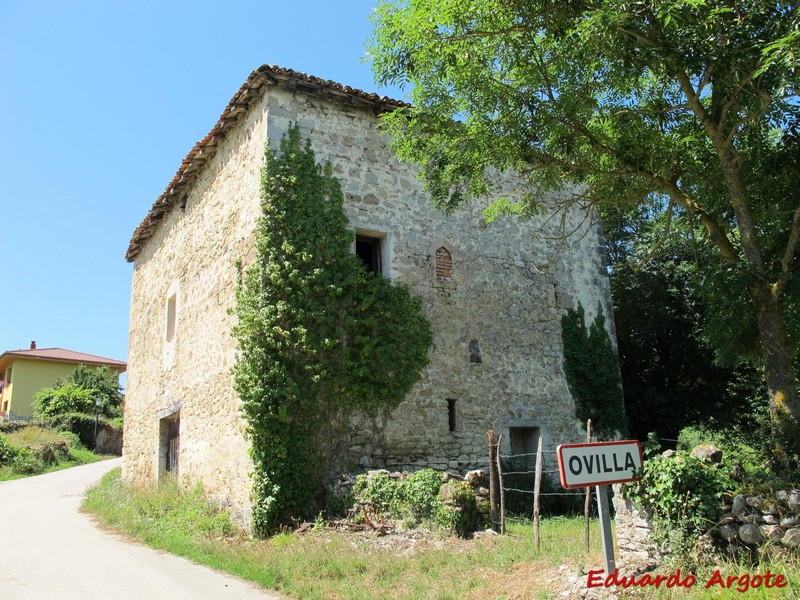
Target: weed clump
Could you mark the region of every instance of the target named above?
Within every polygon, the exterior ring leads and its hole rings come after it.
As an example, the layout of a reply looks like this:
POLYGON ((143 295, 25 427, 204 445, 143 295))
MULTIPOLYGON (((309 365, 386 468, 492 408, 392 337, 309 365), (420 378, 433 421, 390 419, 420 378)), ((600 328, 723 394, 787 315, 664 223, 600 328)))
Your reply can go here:
POLYGON ((425 523, 451 532, 461 537, 466 537, 488 524, 488 507, 479 502, 470 486, 466 482, 450 479, 446 480, 445 475, 432 469, 424 469, 408 476, 380 472, 357 477, 353 492, 354 501, 361 517, 368 511, 394 519, 401 519, 405 525, 425 523))

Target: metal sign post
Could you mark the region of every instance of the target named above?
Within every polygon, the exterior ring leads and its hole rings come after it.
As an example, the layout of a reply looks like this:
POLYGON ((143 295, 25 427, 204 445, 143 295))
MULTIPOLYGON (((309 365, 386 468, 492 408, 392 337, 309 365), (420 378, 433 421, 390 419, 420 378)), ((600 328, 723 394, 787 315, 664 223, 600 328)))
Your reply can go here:
POLYGON ((642 455, 640 442, 633 440, 621 441, 580 444, 567 444, 558 446, 557 453, 561 485, 566 489, 572 489, 596 486, 597 499, 606 574, 614 573, 615 562, 608 496, 608 484, 637 480, 642 467, 642 455))
POLYGON ((600 527, 603 546, 604 563, 606 575, 612 573, 615 569, 615 559, 610 517, 610 512, 608 502, 608 486, 604 485, 597 485, 596 490, 600 527))

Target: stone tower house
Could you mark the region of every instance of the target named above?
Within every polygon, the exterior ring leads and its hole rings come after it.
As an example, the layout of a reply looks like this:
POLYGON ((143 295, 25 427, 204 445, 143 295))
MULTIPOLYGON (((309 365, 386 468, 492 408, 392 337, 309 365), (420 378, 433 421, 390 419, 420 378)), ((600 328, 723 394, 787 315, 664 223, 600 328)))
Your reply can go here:
MULTIPOLYGON (((610 298, 600 226, 577 212, 568 214, 565 231, 577 231, 573 237, 561 240, 561 219, 547 214, 525 223, 503 217, 487 225, 476 202, 448 216, 432 208, 413 167, 397 161, 378 127, 378 115, 404 103, 278 67, 263 66, 253 72, 232 99, 211 132, 190 151, 175 176, 134 233, 125 258, 134 263, 124 441, 124 478, 141 483, 154 482, 169 472, 203 484, 211 494, 238 512, 245 523, 249 514, 252 467, 231 371, 237 353, 232 331, 237 259, 246 266, 254 259, 254 227, 260 212, 260 173, 266 143, 275 149, 290 123, 298 123, 303 136, 311 139, 318 162, 330 161, 345 193, 345 210, 356 235, 356 251, 370 267, 419 295, 435 336, 428 366, 406 400, 386 419, 354 418, 342 466, 351 470, 370 468, 417 469, 426 466, 458 472, 487 465, 487 429, 504 435, 504 453, 529 453, 542 435, 546 447, 584 439, 562 368, 561 315, 580 301, 591 317, 601 303, 609 317, 610 298)), ((498 193, 514 196, 522 184, 512 176, 499 177, 498 193)))

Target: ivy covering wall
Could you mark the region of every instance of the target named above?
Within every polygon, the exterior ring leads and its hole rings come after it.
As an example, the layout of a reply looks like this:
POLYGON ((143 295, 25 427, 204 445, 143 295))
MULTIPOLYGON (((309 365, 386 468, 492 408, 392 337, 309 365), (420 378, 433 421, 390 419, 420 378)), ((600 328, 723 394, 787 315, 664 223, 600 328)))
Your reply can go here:
POLYGON ((592 419, 593 434, 602 439, 611 439, 619 434, 627 435, 628 423, 625 411, 618 355, 606 328, 602 307, 598 306, 598 315, 587 329, 585 319, 585 311, 580 302, 576 310, 569 309, 562 319, 562 333, 564 348, 564 369, 569 388, 576 405, 576 416, 585 427, 587 419, 592 419))
POLYGON ((278 154, 267 147, 262 177, 262 214, 256 229, 257 260, 241 274, 236 309, 240 321, 233 331, 238 343, 238 358, 234 369, 235 389, 242 401, 254 465, 253 528, 256 535, 268 535, 293 518, 307 518, 324 503, 325 478, 329 475, 348 416, 358 411, 374 413, 396 407, 418 379, 427 362, 432 337, 428 321, 420 314, 420 301, 403 286, 394 286, 381 276, 368 272, 353 251, 354 234, 344 213, 342 190, 330 167, 318 165, 308 140, 302 142, 298 127, 292 126, 281 142, 278 154))

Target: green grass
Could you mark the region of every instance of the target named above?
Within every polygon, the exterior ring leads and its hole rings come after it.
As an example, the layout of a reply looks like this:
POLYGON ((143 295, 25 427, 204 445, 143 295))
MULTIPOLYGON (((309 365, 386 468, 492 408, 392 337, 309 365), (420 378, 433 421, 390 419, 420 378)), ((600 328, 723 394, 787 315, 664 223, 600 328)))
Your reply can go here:
MULTIPOLYGON (((120 470, 114 470, 86 496, 85 507, 98 515, 104 523, 138 538, 152 546, 238 576, 296 598, 315 599, 423 598, 427 599, 534 598, 542 600, 559 598, 567 573, 585 573, 580 580, 585 583, 587 570, 600 568, 602 559, 597 522, 591 523, 592 550, 585 553, 583 518, 552 518, 541 521, 541 550, 536 549, 530 523, 510 523, 507 535, 468 540, 428 533, 420 540, 349 533, 322 527, 303 535, 281 534, 265 541, 254 541, 239 533, 226 515, 205 501, 201 489, 181 490, 171 481, 153 490, 135 488, 120 480, 120 470)), ((763 573, 769 567, 773 573, 784 573, 789 583, 788 587, 747 591, 747 598, 800 598, 800 572, 795 561, 787 557, 776 564, 762 564, 749 567, 728 563, 718 566, 722 576, 763 573)), ((738 590, 703 589, 712 572, 712 568, 695 574, 697 582, 688 592, 683 589, 648 588, 622 594, 622 598, 742 598, 738 590)), ((668 575, 674 572, 674 567, 664 566, 657 572, 668 575)))
POLYGON ((12 480, 60 470, 83 464, 99 461, 114 457, 103 455, 98 455, 83 447, 75 436, 71 434, 63 434, 37 426, 30 426, 11 433, 1 434, 4 440, 16 449, 23 449, 27 457, 26 462, 28 468, 21 468, 13 463, 0 466, 0 481, 12 480), (56 452, 44 453, 50 457, 48 461, 44 461, 41 457, 47 446, 60 449, 56 452))
MULTIPOLYGON (((536 552, 531 525, 510 524, 508 536, 468 540, 428 533, 423 541, 398 548, 387 544, 391 536, 381 538, 348 533, 328 528, 318 528, 305 535, 282 534, 265 541, 254 541, 239 534, 224 513, 219 513, 206 503, 199 488, 180 492, 172 482, 150 491, 139 489, 120 481, 119 470, 114 470, 86 496, 85 506, 108 525, 134 536, 154 547, 172 552, 298 598, 336 598, 363 599, 380 597, 449 599, 495 597, 529 597, 538 590, 546 598, 546 575, 555 573, 562 562, 582 565, 587 558, 593 565, 601 560, 599 547, 587 557, 583 550, 583 522, 579 519, 552 519, 542 523, 542 552, 536 552)), ((597 528, 593 525, 593 539, 599 540, 597 528)))

